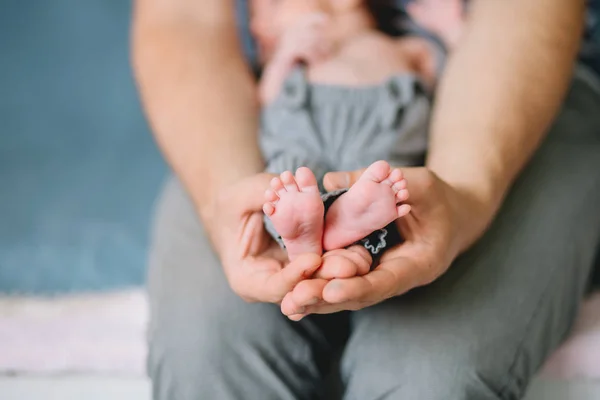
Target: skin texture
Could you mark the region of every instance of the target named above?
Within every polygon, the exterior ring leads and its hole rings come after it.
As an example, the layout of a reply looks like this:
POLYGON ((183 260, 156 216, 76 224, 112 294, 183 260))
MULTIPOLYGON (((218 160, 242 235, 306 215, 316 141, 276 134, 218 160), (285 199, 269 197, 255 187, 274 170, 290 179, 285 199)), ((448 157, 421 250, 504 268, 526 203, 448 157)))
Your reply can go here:
MULTIPOLYGON (((456 256, 479 238, 496 213, 510 185, 540 143, 557 110, 567 88, 583 25, 584 1, 538 0, 473 1, 464 35, 450 59, 438 93, 431 135, 431 150, 425 167, 404 170, 411 196, 412 213, 398 223, 406 243, 386 253, 377 269, 361 277, 342 279, 306 279, 322 261, 315 255, 300 256, 283 270, 283 254, 266 241, 260 220, 263 194, 271 178, 256 174, 263 170, 257 145, 257 91, 243 60, 236 34, 232 0, 137 0, 133 28, 133 63, 143 102, 160 147, 189 192, 214 242, 233 290, 249 301, 281 302, 282 312, 296 320, 309 313, 324 313, 365 307, 437 279, 449 266, 456 256)), ((364 263, 364 254, 350 250, 343 253, 325 253, 322 267, 355 269, 364 263)), ((357 179, 357 173, 336 173, 326 178, 329 189, 348 185, 357 179)))

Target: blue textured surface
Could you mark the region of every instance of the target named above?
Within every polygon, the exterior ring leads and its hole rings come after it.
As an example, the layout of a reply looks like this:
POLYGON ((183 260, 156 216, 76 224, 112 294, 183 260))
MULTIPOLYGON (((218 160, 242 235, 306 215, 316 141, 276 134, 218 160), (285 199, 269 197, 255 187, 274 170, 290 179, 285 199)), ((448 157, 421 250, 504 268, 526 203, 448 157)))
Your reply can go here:
POLYGON ((166 171, 140 110, 128 62, 128 30, 130 11, 130 1, 85 0, 60 0, 28 2, 16 0, 3 0, 0 15, 0 208, 0 292, 19 292, 43 294, 70 291, 97 290, 142 284, 144 280, 148 230, 152 206, 166 171))

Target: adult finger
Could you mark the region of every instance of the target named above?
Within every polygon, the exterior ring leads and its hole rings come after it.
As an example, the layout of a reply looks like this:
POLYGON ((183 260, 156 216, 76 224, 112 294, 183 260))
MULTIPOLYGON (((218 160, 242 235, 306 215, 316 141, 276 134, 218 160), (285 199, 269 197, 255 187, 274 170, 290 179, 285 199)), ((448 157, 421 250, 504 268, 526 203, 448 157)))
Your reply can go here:
POLYGON ((287 316, 293 315, 297 315, 304 312, 305 308, 298 305, 294 302, 292 292, 288 292, 283 298, 280 305, 280 309, 281 313, 287 316))
POLYGON ((289 320, 298 321, 310 314, 330 314, 348 310, 355 311, 366 307, 372 304, 363 303, 351 302, 344 303, 337 304, 321 303, 313 306, 309 306, 302 309, 302 313, 288 315, 289 320))
POLYGON ((299 307, 306 307, 313 306, 323 301, 322 295, 324 287, 328 284, 329 281, 324 279, 310 279, 298 283, 292 292, 292 298, 294 303, 299 307))
POLYGON ((313 277, 330 280, 336 278, 348 278, 366 274, 369 270, 371 265, 372 259, 367 250, 362 246, 352 246, 347 249, 338 249, 327 252, 323 256, 322 266, 316 272, 313 277))
POLYGON ((331 191, 348 188, 352 186, 358 179, 361 176, 365 169, 361 169, 354 171, 350 171, 330 172, 325 175, 323 181, 324 186, 326 190, 331 191))
POLYGON ((256 212, 255 213, 242 217, 242 225, 238 233, 238 242, 239 244, 237 250, 239 259, 243 259, 249 256, 258 254, 263 246, 263 242, 261 232, 264 229, 263 214, 256 212))
POLYGON ((323 291, 323 298, 327 303, 336 304, 348 302, 369 303, 376 303, 405 292, 416 286, 419 281, 419 272, 421 269, 417 268, 414 262, 410 258, 398 257, 381 264, 373 271, 363 276, 346 279, 335 279, 329 282, 323 291))
POLYGON ((227 203, 234 207, 234 209, 247 212, 254 211, 261 211, 262 207, 265 202, 264 194, 266 189, 268 188, 271 180, 275 175, 267 173, 259 173, 239 181, 226 193, 232 203, 227 203))
POLYGON ((338 304, 353 301, 365 302, 374 299, 384 297, 381 293, 383 287, 387 290, 388 285, 390 285, 390 279, 389 274, 383 273, 385 276, 381 278, 382 272, 376 270, 364 276, 359 276, 346 279, 335 279, 330 281, 323 291, 323 298, 325 302, 332 304, 338 304))
MULTIPOLYGON (((306 304, 307 302, 301 305, 301 301, 295 302, 293 294, 288 294, 286 304, 282 311, 291 320, 297 321, 310 314, 328 314, 338 312, 344 310, 357 310, 377 303, 381 300, 376 296, 364 296, 360 299, 350 298, 354 296, 347 296, 348 300, 340 301, 336 303, 330 303, 326 300, 324 295, 329 285, 336 281, 353 281, 360 282, 367 287, 372 288, 369 283, 362 280, 362 276, 349 279, 337 279, 326 283, 323 289, 323 300, 317 302, 317 304, 306 304)), ((330 294, 329 298, 335 299, 330 294)), ((364 293, 361 289, 360 293, 364 293)))
POLYGON ((324 288, 328 281, 321 279, 310 279, 299 282, 293 290, 284 296, 281 305, 281 312, 285 315, 290 315, 305 313, 306 307, 312 306, 322 302, 322 293, 324 288))
POLYGON ((291 292, 298 283, 312 276, 316 269, 320 267, 322 261, 320 256, 316 254, 305 254, 299 256, 278 272, 270 276, 265 283, 263 289, 266 293, 270 293, 275 303, 281 301, 288 292, 291 292))

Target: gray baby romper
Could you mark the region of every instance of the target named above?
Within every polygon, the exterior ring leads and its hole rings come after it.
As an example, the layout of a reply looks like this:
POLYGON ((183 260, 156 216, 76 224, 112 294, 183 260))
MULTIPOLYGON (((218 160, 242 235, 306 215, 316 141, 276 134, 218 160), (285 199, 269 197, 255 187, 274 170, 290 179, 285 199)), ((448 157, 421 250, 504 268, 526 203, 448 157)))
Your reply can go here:
MULTIPOLYGON (((421 83, 414 75, 404 74, 395 76, 380 85, 360 87, 351 87, 311 83, 307 81, 304 67, 296 67, 288 76, 277 98, 263 109, 261 121, 260 145, 267 164, 266 171, 278 174, 287 170, 293 171, 302 166, 310 168, 317 178, 326 209, 346 190, 326 194, 322 184, 323 176, 329 171, 352 170, 366 167, 378 160, 386 160, 395 166, 413 166, 422 164, 427 145, 427 136, 430 108, 430 100, 421 83)), ((393 223, 360 241, 374 257, 383 250, 401 241, 393 223)), ((268 232, 283 246, 283 242, 267 216, 264 223, 268 232)))

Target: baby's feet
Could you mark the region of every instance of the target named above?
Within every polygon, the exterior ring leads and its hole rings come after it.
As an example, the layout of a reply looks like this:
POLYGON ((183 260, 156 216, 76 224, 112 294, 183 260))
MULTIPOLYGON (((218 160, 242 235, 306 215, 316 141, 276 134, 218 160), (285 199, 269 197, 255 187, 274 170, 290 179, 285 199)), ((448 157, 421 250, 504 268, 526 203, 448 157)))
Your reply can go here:
POLYGON ((382 228, 398 218, 406 215, 410 210, 410 206, 405 204, 398 204, 408 199, 408 192, 406 188, 406 182, 400 169, 392 169, 386 161, 377 161, 367 168, 357 182, 344 194, 337 199, 328 210, 325 220, 325 227, 323 241, 324 250, 331 250, 345 247, 365 237, 374 231, 382 228))
POLYGON ((263 211, 270 219, 285 244, 290 260, 301 254, 310 253, 322 254, 322 246, 324 210, 323 202, 318 188, 316 178, 310 169, 303 167, 297 170, 295 178, 290 171, 283 172, 279 178, 274 178, 271 182, 271 188, 266 191, 265 196, 266 202, 263 207, 263 211))

